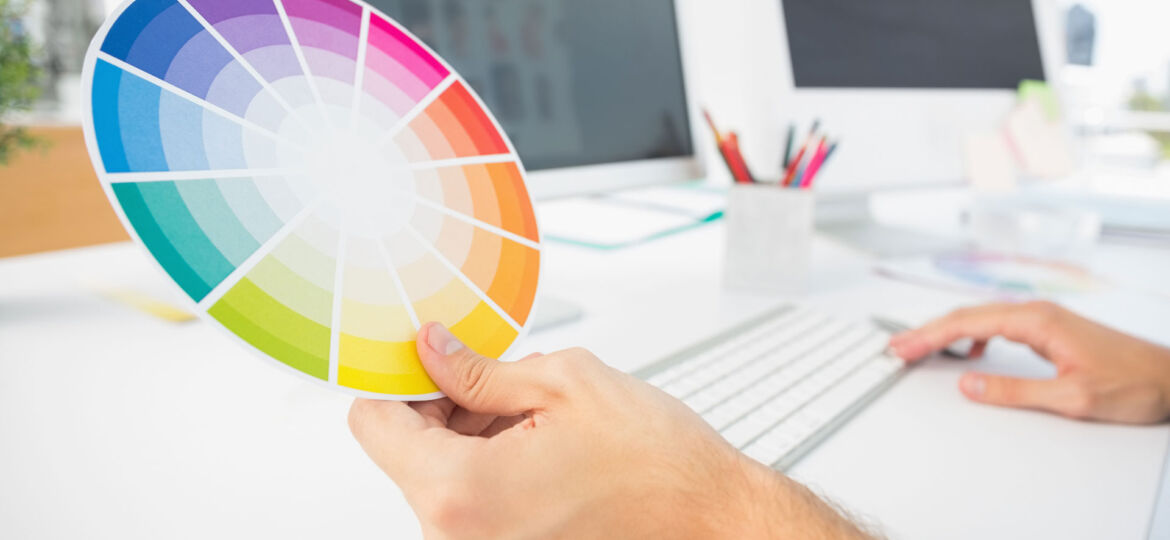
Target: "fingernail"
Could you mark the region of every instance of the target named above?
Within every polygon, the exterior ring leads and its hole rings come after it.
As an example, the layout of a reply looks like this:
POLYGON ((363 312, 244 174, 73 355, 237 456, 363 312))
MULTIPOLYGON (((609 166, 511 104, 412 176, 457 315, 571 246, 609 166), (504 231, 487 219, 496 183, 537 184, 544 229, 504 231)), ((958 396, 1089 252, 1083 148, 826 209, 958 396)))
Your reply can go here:
POLYGON ((428 346, 435 352, 442 355, 450 355, 464 348, 464 345, 442 325, 437 324, 431 326, 428 332, 427 341, 428 346))
POLYGON ((984 377, 976 374, 965 374, 961 381, 961 385, 965 393, 973 397, 982 397, 986 390, 986 381, 984 377))

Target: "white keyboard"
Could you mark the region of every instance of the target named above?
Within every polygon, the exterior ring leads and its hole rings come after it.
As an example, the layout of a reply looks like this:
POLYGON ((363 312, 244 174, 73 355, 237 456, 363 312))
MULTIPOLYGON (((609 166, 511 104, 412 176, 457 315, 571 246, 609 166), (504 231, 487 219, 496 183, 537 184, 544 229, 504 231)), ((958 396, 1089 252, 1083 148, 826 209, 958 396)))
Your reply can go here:
POLYGON ((786 307, 676 354, 635 374, 685 402, 723 435, 731 443, 752 458, 780 470, 786 469, 891 385, 905 371, 904 362, 886 353, 893 324, 884 321, 862 324, 850 322, 805 309, 786 307))

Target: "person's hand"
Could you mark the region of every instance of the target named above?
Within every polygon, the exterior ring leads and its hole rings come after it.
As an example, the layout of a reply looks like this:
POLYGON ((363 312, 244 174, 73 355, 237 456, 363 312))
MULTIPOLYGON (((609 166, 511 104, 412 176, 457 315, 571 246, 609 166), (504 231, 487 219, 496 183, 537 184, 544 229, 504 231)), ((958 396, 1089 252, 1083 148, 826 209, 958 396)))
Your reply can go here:
POLYGON ((418 348, 425 368, 449 399, 413 404, 357 399, 349 415, 350 428, 369 456, 403 491, 429 537, 520 538, 578 537, 669 538, 708 537, 848 537, 862 534, 803 487, 739 453, 681 402, 634 378, 611 369, 584 350, 571 350, 506 364, 487 359, 467 349, 440 325, 427 325, 419 333, 418 348))
POLYGON ((998 337, 1025 344, 1055 365, 1058 375, 1052 380, 1021 379, 976 373, 966 373, 960 381, 961 391, 972 400, 995 405, 1043 410, 1078 419, 1137 424, 1159 423, 1170 417, 1170 351, 1093 322, 1049 302, 1035 302, 1024 304, 999 304, 958 310, 919 329, 896 336, 891 340, 891 348, 904 359, 917 361, 943 349, 959 339, 968 338, 976 340, 970 356, 982 356, 989 340, 998 337))

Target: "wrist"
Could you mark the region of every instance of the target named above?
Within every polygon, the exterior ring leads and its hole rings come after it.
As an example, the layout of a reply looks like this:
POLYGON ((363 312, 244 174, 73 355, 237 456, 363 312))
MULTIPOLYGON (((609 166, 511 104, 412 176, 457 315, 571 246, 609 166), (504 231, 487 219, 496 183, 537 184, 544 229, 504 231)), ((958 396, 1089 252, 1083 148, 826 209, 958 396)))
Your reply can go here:
POLYGON ((739 453, 743 487, 740 502, 740 517, 736 537, 811 537, 865 539, 871 538, 833 507, 804 486, 782 474, 739 453))

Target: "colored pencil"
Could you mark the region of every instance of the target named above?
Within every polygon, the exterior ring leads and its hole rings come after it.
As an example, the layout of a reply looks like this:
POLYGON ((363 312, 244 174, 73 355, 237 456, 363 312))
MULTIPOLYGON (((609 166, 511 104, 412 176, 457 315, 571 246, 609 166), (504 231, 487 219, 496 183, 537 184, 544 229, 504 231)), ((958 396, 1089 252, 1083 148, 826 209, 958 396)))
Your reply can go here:
POLYGON ((704 110, 703 114, 715 138, 718 149, 735 182, 740 183, 753 183, 754 180, 738 147, 738 138, 733 132, 729 137, 725 137, 715 123, 709 111, 704 110))
POLYGON ((809 148, 813 141, 813 137, 811 135, 798 152, 795 158, 790 164, 781 185, 787 187, 791 187, 795 181, 799 166, 802 162, 804 157, 808 152, 809 148))
POLYGON ((823 165, 828 155, 828 146, 826 138, 822 137, 816 153, 814 155, 804 175, 801 180, 800 185, 801 189, 807 189, 811 187, 815 177, 823 165))
POLYGON ((788 128, 786 142, 784 148, 783 160, 781 170, 785 171, 790 165, 795 142, 795 124, 790 124, 788 128))

